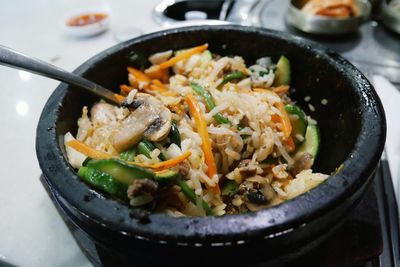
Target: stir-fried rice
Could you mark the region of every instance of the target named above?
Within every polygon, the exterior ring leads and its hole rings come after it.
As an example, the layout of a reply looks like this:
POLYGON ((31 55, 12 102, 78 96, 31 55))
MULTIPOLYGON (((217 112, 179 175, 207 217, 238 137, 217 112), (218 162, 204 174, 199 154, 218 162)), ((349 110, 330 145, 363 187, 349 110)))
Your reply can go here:
MULTIPOLYGON (((134 177, 122 187, 126 198, 114 194, 105 187, 79 171, 80 176, 89 184, 137 207, 166 212, 174 216, 222 215, 252 211, 278 204, 306 192, 326 179, 327 175, 312 172, 311 168, 316 154, 300 148, 304 145, 306 137, 304 133, 295 133, 294 121, 299 120, 298 115, 289 113, 283 106, 296 104, 289 98, 289 84, 277 84, 278 67, 269 57, 260 58, 253 66, 247 66, 241 56, 230 57, 211 54, 205 45, 201 49, 193 52, 194 48, 177 52, 167 51, 150 56, 152 66, 143 72, 130 67, 127 80, 130 84, 121 86, 121 93, 125 98, 124 105, 119 107, 100 101, 89 108, 85 106, 79 119, 76 139, 69 133, 65 134, 66 151, 71 166, 78 169, 100 166, 99 162, 113 160, 122 166, 128 165, 147 169, 155 175, 160 171, 170 170, 172 178, 166 182, 152 178, 134 177), (129 138, 119 142, 124 130, 138 127, 141 122, 136 119, 126 127, 133 113, 147 103, 157 106, 155 114, 164 113, 149 123, 134 141, 129 138), (158 141, 149 142, 149 128, 159 124, 167 130, 158 141), (141 154, 138 146, 144 140, 155 145, 149 154, 141 154), (127 151, 136 151, 130 159, 124 158, 127 151), (178 143, 172 135, 178 133, 178 143), (160 162, 168 162, 161 168, 160 162), (202 131, 202 118, 205 123, 202 131)), ((315 121, 305 116, 306 124, 313 126, 315 121)), ((110 171, 111 179, 121 180, 110 171)), ((107 173, 107 168, 100 168, 96 171, 107 173)))

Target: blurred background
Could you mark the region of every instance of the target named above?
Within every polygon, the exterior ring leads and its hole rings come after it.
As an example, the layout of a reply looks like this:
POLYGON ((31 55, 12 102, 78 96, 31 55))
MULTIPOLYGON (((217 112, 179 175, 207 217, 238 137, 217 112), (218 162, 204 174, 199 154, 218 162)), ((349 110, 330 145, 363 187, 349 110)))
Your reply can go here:
MULTIPOLYGON (((371 81, 376 80, 385 86, 400 90, 400 5, 398 0, 386 0, 356 1, 359 6, 359 11, 348 16, 344 22, 336 22, 334 16, 323 17, 310 15, 302 9, 306 1, 268 0, 210 0, 206 1, 152 0, 115 0, 111 1, 91 0, 42 0, 30 1, 16 0, 10 1, 0 0, 0 44, 20 51, 71 71, 94 55, 115 44, 147 33, 167 28, 191 25, 232 23, 266 28, 292 33, 302 38, 320 43, 339 53, 356 65, 371 81)), ((4 130, 1 134, 2 146, 1 166, 6 170, 1 179, 0 194, 0 265, 35 266, 93 266, 79 248, 39 181, 40 172, 35 153, 35 130, 43 106, 59 82, 33 75, 27 72, 0 67, 1 92, 0 105, 0 124, 4 130)), ((390 131, 387 139, 392 143, 387 149, 395 191, 398 187, 400 155, 400 145, 395 131, 390 131)), ((396 118, 397 111, 391 110, 387 116, 396 118)), ((384 99, 394 99, 385 94, 384 99)))

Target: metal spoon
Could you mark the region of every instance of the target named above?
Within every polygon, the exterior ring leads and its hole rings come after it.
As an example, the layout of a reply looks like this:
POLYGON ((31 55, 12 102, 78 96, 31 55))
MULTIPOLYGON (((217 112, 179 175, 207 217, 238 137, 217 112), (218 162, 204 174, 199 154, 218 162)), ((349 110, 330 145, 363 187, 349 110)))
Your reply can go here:
POLYGON ((62 69, 50 64, 45 62, 25 55, 9 48, 0 45, 0 65, 4 65, 10 67, 20 69, 53 79, 73 85, 86 90, 96 95, 113 104, 121 105, 121 101, 117 97, 115 93, 95 83, 75 74, 66 71, 62 69))

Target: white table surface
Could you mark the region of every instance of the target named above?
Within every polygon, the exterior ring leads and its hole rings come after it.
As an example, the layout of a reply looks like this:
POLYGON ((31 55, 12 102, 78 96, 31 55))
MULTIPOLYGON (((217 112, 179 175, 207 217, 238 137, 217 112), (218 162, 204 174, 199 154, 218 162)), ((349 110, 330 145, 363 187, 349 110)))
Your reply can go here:
MULTIPOLYGON (((0 260, 20 266, 92 266, 80 250, 48 197, 39 180, 40 171, 35 152, 35 130, 42 109, 47 99, 59 83, 55 81, 12 69, 0 66, 0 106, 1 144, 0 164, 3 174, 0 189, 0 260)), ((10 1, 0 0, 0 44, 7 46, 49 62, 71 71, 87 59, 101 51, 117 43, 113 35, 116 30, 122 27, 136 27, 146 32, 159 26, 151 20, 152 7, 160 0, 115 0, 109 1, 87 0, 40 0, 32 1, 14 0, 10 1), (70 36, 63 31, 62 24, 66 16, 78 9, 87 9, 92 7, 102 7, 111 11, 111 27, 109 31, 101 35, 91 38, 78 39, 70 36)))

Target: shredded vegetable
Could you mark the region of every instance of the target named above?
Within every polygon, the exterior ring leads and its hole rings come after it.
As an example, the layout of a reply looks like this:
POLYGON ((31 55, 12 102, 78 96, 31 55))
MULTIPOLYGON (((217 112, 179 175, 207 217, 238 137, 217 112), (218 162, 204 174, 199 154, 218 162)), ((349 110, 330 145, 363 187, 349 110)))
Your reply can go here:
POLYGON ((281 113, 280 119, 282 126, 282 130, 284 134, 285 139, 289 138, 292 130, 292 128, 290 120, 282 102, 277 102, 276 105, 279 110, 281 113))
MULTIPOLYGON (((199 85, 193 82, 190 84, 193 90, 198 94, 202 96, 205 101, 206 105, 209 110, 210 111, 216 107, 214 106, 216 106, 212 97, 206 90, 199 85)), ((218 112, 212 117, 219 123, 223 124, 230 123, 228 119, 218 112)))
MULTIPOLYGON (((206 123, 203 115, 196 99, 192 94, 188 94, 185 99, 189 107, 190 112, 196 123, 198 132, 201 137, 202 141, 202 149, 204 153, 205 161, 208 168, 207 173, 208 177, 213 178, 217 175, 217 170, 213 154, 206 123)), ((210 185, 214 192, 220 194, 220 190, 217 182, 216 185, 210 185)))
POLYGON ((130 164, 146 168, 150 168, 159 171, 174 167, 175 166, 187 159, 191 154, 191 152, 189 151, 187 151, 175 158, 157 163, 151 164, 142 163, 132 162, 127 162, 130 164))
POLYGON ((64 137, 65 151, 69 162, 84 182, 110 196, 125 202, 134 208, 140 207, 150 211, 165 212, 173 216, 197 216, 233 214, 258 210, 278 204, 305 192, 328 177, 320 173, 313 173, 311 168, 320 147, 320 135, 317 127, 302 109, 301 102, 297 106, 290 96, 291 66, 288 58, 282 56, 275 62, 276 54, 266 54, 255 60, 251 59, 254 65, 246 65, 247 59, 237 55, 218 55, 208 49, 208 43, 189 48, 183 48, 174 51, 166 47, 152 55, 142 55, 136 51, 128 54, 132 59, 127 70, 127 81, 114 96, 121 105, 114 105, 101 100, 92 105, 83 107, 75 138, 69 131, 64 137))
MULTIPOLYGON (((115 157, 107 153, 102 152, 92 148, 80 141, 76 140, 72 140, 68 142, 67 141, 66 145, 91 158, 96 159, 104 159, 115 158, 115 157)), ((141 167, 153 169, 159 171, 167 169, 175 166, 182 162, 190 156, 192 152, 188 151, 175 158, 160 162, 161 163, 148 164, 129 161, 128 164, 139 166, 141 167)))
POLYGON ((208 44, 204 44, 199 46, 191 48, 175 56, 157 66, 161 69, 165 69, 171 67, 181 60, 186 59, 192 56, 192 55, 200 53, 204 51, 208 48, 208 44))
POLYGON ((111 155, 94 149, 80 141, 76 140, 71 140, 66 143, 66 145, 87 156, 91 158, 98 159, 106 159, 112 157, 111 155))

